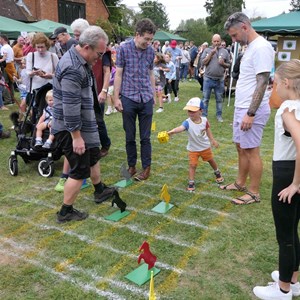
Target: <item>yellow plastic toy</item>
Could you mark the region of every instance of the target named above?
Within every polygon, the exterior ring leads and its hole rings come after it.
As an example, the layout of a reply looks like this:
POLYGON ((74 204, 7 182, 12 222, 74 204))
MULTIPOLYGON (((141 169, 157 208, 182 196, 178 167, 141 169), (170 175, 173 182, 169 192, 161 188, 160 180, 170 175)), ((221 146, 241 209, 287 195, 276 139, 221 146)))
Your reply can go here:
POLYGON ((163 131, 159 132, 157 137, 159 142, 162 143, 167 143, 169 140, 169 136, 167 132, 168 131, 163 131))

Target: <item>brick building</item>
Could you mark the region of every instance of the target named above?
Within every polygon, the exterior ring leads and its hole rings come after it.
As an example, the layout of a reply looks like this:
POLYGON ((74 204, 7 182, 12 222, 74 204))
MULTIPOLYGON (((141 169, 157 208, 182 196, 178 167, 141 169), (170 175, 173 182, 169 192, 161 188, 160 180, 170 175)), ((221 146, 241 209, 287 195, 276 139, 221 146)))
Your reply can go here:
POLYGON ((29 22, 46 19, 70 25, 75 19, 80 18, 87 19, 90 24, 95 24, 100 17, 104 20, 107 20, 109 16, 109 11, 103 0, 2 0, 1 15, 10 18, 21 21, 29 21, 29 22))

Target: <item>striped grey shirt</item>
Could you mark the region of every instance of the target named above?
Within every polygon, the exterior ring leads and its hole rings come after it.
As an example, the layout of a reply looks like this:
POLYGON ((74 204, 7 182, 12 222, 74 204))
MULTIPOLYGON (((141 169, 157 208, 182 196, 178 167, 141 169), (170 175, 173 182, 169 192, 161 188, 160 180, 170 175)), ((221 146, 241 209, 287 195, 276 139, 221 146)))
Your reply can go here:
POLYGON ((53 80, 53 94, 54 98, 53 115, 53 119, 51 131, 54 135, 59 132, 67 130, 67 131, 71 132, 79 130, 83 139, 84 139, 86 148, 99 147, 100 145, 99 135, 93 105, 94 105, 92 88, 93 82, 92 72, 90 67, 78 52, 74 46, 63 55, 56 68, 55 78, 53 80))

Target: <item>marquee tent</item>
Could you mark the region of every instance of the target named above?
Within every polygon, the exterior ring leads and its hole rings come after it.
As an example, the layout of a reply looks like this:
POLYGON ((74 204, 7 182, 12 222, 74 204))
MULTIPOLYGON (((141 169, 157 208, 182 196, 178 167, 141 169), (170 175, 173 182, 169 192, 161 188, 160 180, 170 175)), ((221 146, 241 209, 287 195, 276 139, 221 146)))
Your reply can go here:
POLYGON ((41 28, 39 28, 31 24, 21 22, 8 18, 1 16, 0 17, 0 32, 7 35, 9 39, 17 39, 21 32, 36 32, 40 31, 46 33, 47 33, 47 31, 41 28))
POLYGON ((252 21, 252 26, 258 33, 262 33, 266 35, 285 35, 283 36, 290 35, 300 35, 300 11, 295 11, 288 13, 279 15, 274 17, 263 19, 253 22, 252 21))
POLYGON ((31 24, 37 27, 41 28, 49 33, 49 34, 54 32, 55 29, 59 27, 63 27, 67 28, 67 29, 69 33, 73 33, 70 26, 68 25, 63 24, 58 22, 56 22, 49 20, 45 19, 31 24))
POLYGON ((156 40, 162 41, 162 42, 174 40, 179 41, 185 42, 187 39, 184 38, 179 36, 179 35, 174 34, 164 31, 157 31, 155 34, 153 39, 156 40))

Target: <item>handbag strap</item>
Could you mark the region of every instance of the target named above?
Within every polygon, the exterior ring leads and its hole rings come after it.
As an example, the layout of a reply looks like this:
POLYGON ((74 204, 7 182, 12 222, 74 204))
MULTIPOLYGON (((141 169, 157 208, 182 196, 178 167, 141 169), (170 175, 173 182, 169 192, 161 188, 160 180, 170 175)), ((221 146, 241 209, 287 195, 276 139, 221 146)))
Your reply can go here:
MULTIPOLYGON (((31 94, 32 91, 32 83, 33 77, 30 77, 30 89, 29 90, 31 94)), ((32 70, 34 66, 34 52, 32 52, 32 70)))

